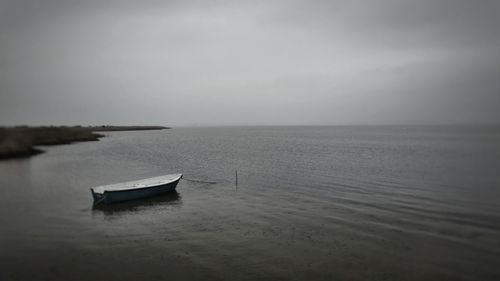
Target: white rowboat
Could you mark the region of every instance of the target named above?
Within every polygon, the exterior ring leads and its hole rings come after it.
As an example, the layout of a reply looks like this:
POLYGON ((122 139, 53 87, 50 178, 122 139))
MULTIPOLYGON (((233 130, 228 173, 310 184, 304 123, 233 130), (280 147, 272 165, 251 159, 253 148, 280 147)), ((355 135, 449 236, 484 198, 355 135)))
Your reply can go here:
POLYGON ((103 204, 107 204, 155 196, 174 191, 179 181, 182 177, 182 174, 171 174, 167 175, 144 179, 100 186, 91 188, 92 195, 94 200, 94 205, 103 204))

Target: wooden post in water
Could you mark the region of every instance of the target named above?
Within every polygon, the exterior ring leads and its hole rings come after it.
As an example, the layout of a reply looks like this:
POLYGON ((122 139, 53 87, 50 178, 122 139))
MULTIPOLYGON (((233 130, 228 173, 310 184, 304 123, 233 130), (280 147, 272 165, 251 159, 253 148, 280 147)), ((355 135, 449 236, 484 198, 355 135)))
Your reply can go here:
POLYGON ((235 181, 236 187, 238 184, 238 173, 236 169, 235 171, 235 181))

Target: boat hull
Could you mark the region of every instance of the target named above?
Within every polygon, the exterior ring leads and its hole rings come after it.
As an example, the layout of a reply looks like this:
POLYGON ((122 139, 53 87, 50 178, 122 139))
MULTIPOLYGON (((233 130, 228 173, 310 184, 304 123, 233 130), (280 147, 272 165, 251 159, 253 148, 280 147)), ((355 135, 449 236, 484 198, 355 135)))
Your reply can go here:
POLYGON ((106 191, 102 193, 97 193, 92 190, 91 189, 94 200, 94 205, 103 204, 109 204, 126 201, 141 199, 161 195, 167 193, 174 192, 178 183, 180 179, 170 182, 166 184, 148 187, 142 188, 124 190, 106 191))

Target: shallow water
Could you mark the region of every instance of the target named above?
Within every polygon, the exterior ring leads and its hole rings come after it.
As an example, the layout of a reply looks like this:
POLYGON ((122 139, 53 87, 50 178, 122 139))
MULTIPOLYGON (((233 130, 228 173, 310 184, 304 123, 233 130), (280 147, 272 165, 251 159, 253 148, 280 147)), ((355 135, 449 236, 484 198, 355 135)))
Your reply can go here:
POLYGON ((0 280, 133 280, 378 280, 500 280, 500 127, 375 127, 272 127, 182 128, 163 131, 113 132, 98 142, 46 147, 47 153, 30 158, 0 161, 0 280), (92 209, 91 186, 154 176, 181 171, 188 178, 218 182, 214 185, 181 180, 175 194, 96 209, 92 209), (236 168, 238 173, 239 186, 234 185, 236 168))

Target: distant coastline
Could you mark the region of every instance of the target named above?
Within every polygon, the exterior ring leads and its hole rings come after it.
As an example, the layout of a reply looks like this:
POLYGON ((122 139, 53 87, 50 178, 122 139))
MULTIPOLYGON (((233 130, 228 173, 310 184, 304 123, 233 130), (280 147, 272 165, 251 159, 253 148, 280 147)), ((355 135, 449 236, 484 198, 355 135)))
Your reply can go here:
POLYGON ((53 126, 31 127, 27 126, 7 127, 0 127, 0 160, 5 159, 27 157, 45 152, 35 146, 42 145, 50 145, 69 144, 74 142, 91 141, 96 141, 105 136, 95 132, 118 131, 153 130, 171 129, 169 127, 157 126, 106 126, 53 126))

